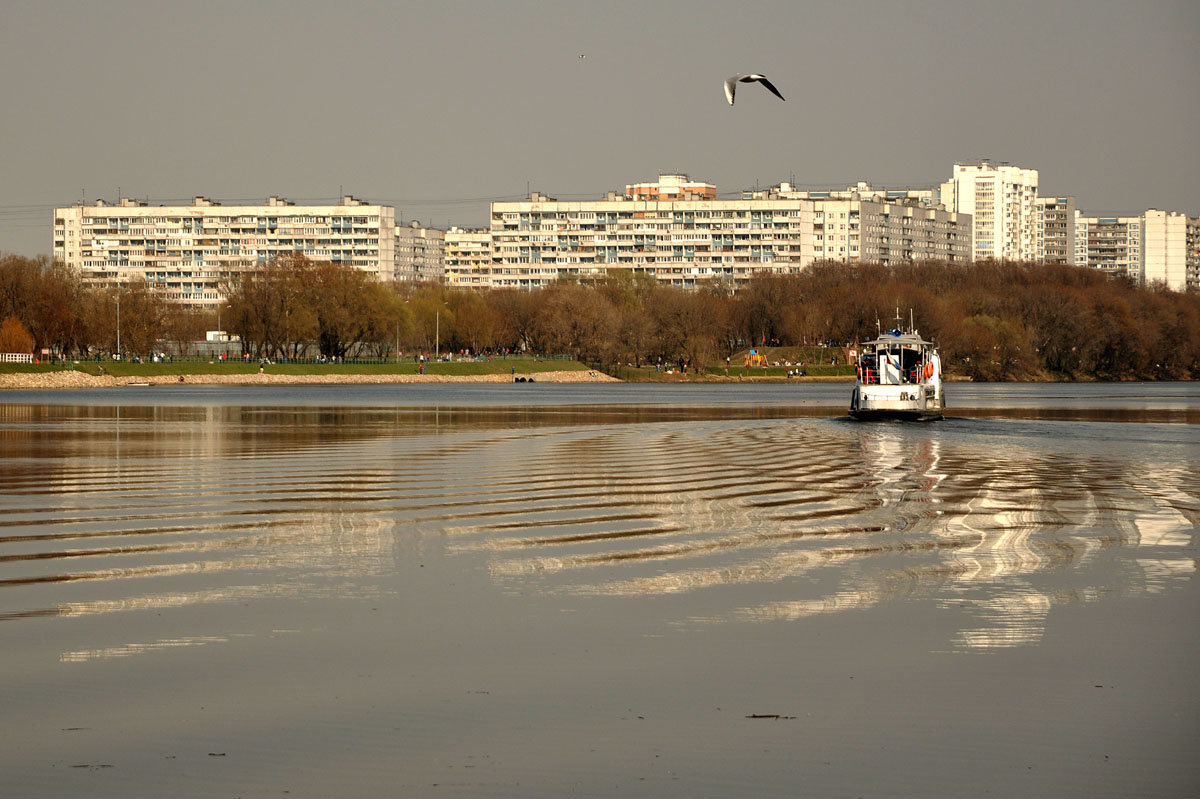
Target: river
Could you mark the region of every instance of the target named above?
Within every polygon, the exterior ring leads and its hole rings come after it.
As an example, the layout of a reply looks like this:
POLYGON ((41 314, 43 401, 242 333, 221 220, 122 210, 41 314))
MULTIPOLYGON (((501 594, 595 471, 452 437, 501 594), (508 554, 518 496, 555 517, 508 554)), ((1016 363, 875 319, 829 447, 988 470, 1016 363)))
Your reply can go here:
POLYGON ((252 387, 181 386, 0 394, 0 697, 7 743, 0 752, 2 796, 679 796, 1193 796, 1200 792, 1200 652, 1197 527, 1200 516, 1200 387, 1195 384, 950 384, 948 419, 933 424, 857 423, 847 419, 848 385, 799 383, 764 386, 569 385, 565 384, 252 387))

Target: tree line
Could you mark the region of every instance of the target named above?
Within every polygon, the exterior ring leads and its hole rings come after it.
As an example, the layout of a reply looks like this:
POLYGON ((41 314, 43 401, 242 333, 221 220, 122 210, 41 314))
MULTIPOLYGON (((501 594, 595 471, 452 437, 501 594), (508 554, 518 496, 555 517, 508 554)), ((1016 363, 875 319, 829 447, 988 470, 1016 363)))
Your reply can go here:
POLYGON ((453 289, 440 284, 382 283, 358 269, 291 255, 263 268, 236 274, 223 288, 227 300, 217 309, 197 309, 169 302, 142 280, 119 289, 86 288, 74 272, 46 258, 0 257, 0 351, 9 343, 78 358, 116 352, 116 308, 119 300, 121 350, 144 355, 168 345, 182 355, 209 330, 222 329, 238 336, 251 357, 393 357, 399 352, 517 352, 567 354, 596 365, 683 363, 698 371, 754 346, 852 345, 894 325, 897 309, 905 323, 911 314, 922 334, 938 342, 948 371, 984 381, 1057 377, 1073 379, 1189 379, 1200 375, 1200 295, 1142 286, 1089 269, 1018 262, 920 263, 891 266, 819 262, 797 275, 760 274, 736 291, 717 281, 687 292, 662 285, 646 274, 620 271, 582 280, 564 280, 538 291, 453 289))

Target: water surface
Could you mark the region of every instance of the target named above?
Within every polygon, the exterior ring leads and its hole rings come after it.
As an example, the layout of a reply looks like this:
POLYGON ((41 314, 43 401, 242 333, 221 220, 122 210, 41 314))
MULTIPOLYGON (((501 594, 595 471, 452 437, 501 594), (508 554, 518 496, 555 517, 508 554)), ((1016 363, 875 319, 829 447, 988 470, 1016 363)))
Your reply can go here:
POLYGON ((1200 785, 1196 560, 1200 396, 1191 385, 951 386, 951 419, 937 424, 859 424, 844 419, 846 385, 720 386, 534 386, 191 387, 0 395, 0 694, 9 744, 0 756, 3 795, 188 796, 564 795, 729 796, 1193 795, 1200 785))

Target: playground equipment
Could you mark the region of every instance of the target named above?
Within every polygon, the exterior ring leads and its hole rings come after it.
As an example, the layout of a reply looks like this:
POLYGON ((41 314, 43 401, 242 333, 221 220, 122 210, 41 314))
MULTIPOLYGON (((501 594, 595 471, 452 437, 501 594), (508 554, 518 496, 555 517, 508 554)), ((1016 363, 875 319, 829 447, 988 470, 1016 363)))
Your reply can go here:
POLYGON ((768 367, 768 362, 766 357, 758 353, 757 351, 752 349, 745 358, 745 367, 768 367))

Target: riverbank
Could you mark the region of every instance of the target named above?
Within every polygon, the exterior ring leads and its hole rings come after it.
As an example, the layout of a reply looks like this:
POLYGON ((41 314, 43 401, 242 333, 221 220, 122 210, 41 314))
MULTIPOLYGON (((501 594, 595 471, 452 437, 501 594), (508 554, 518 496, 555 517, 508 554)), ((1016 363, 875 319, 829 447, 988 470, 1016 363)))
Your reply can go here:
POLYGON ((379 373, 357 374, 295 374, 273 373, 268 370, 261 374, 209 374, 95 375, 73 370, 9 373, 0 374, 0 389, 31 390, 100 388, 133 385, 177 385, 181 383, 196 385, 273 385, 372 384, 415 383, 510 383, 519 378, 530 382, 583 383, 622 382, 604 373, 583 369, 548 371, 513 376, 512 372, 485 374, 399 374, 379 373))
MULTIPOLYGON (((19 390, 85 389, 137 385, 177 385, 182 383, 196 385, 327 385, 423 383, 506 383, 519 381, 557 383, 611 383, 728 384, 851 383, 855 380, 854 375, 811 375, 791 377, 772 375, 661 374, 618 378, 597 370, 581 368, 515 373, 511 371, 467 374, 370 372, 356 373, 293 373, 274 371, 268 366, 262 374, 241 372, 233 373, 155 373, 97 374, 76 370, 0 372, 0 389, 19 390)), ((969 382, 968 378, 946 376, 946 382, 969 382)))

